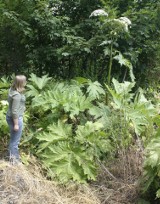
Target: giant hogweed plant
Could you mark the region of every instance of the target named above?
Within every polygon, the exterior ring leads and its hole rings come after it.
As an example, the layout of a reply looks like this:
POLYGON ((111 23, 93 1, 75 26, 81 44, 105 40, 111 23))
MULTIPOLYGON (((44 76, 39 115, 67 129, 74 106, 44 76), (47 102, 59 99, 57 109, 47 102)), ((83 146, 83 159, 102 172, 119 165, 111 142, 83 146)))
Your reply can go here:
POLYGON ((150 194, 154 195, 154 199, 158 198, 159 200, 160 198, 160 136, 160 117, 158 114, 154 119, 154 124, 156 124, 156 129, 154 137, 151 140, 148 144, 145 150, 145 156, 143 174, 141 178, 140 182, 142 189, 142 193, 146 195, 150 194))
POLYGON ((63 121, 58 121, 58 123, 54 123, 49 125, 46 131, 42 133, 40 133, 35 137, 39 140, 39 144, 37 154, 41 159, 46 168, 50 169, 50 176, 54 177, 58 177, 61 182, 66 182, 72 180, 80 182, 84 182, 87 180, 95 180, 97 171, 97 162, 102 154, 110 151, 111 149, 110 140, 108 139, 108 135, 104 132, 102 130, 103 127, 101 123, 97 122, 86 122, 85 125, 78 125, 75 133, 73 133, 71 124, 67 124, 62 122, 63 121))
POLYGON ((104 40, 98 45, 105 49, 104 50, 104 54, 108 60, 108 69, 107 80, 107 84, 110 85, 112 76, 113 62, 115 60, 121 65, 119 66, 123 66, 127 68, 124 75, 124 80, 129 69, 129 75, 132 81, 136 80, 133 74, 133 68, 131 63, 128 58, 127 60, 123 54, 118 49, 119 45, 118 42, 120 38, 126 41, 127 41, 129 34, 129 28, 132 24, 130 20, 126 17, 114 18, 113 20, 112 16, 109 17, 108 13, 101 9, 97 9, 91 13, 90 17, 94 19, 97 18, 98 22, 99 20, 99 25, 101 25, 97 33, 99 39, 99 35, 98 33, 100 29, 101 35, 103 33, 105 36, 104 40))
MULTIPOLYGON (((42 128, 42 130, 36 133, 36 137, 37 141, 36 146, 36 153, 49 171, 50 176, 56 176, 62 183, 71 180, 71 179, 80 182, 84 182, 91 179, 95 181, 97 169, 97 162, 102 154, 108 152, 111 148, 110 140, 108 138, 108 134, 102 130, 104 125, 101 121, 96 121, 96 117, 98 118, 102 116, 102 112, 104 108, 100 102, 97 108, 102 111, 99 115, 95 116, 97 113, 92 110, 93 115, 88 110, 94 109, 97 99, 98 101, 105 92, 101 85, 97 82, 92 82, 88 79, 78 78, 69 82, 52 82, 46 91, 41 91, 41 93, 34 92, 35 96, 32 95, 31 107, 34 115, 35 114, 39 113, 41 117, 37 124, 37 128, 42 128)), ((30 86, 27 87, 34 90, 34 88, 30 86)), ((34 94, 29 89, 28 92, 34 94)))
MULTIPOLYGON (((137 90, 137 93, 133 93, 132 90, 135 84, 135 82, 128 82, 126 81, 122 83, 120 83, 116 80, 113 78, 112 82, 113 84, 113 88, 112 88, 107 85, 106 86, 107 89, 111 96, 111 101, 112 111, 119 119, 119 125, 124 127, 127 131, 125 132, 129 135, 127 136, 126 134, 126 141, 127 139, 129 144, 130 143, 130 139, 132 139, 130 133, 135 134, 139 139, 139 136, 143 136, 146 132, 149 128, 151 132, 148 132, 148 136, 150 136, 154 134, 153 123, 153 118, 155 117, 156 113, 156 112, 155 108, 151 102, 146 99, 143 93, 142 89, 137 90)), ((126 143, 122 138, 122 143, 123 143, 127 144, 127 140, 126 143)), ((146 140, 147 135, 142 139, 146 140)), ((120 133, 122 131, 121 127, 120 129, 120 133)))
POLYGON ((160 141, 159 136, 155 138, 151 140, 151 141, 148 145, 146 149, 146 157, 144 163, 144 169, 143 176, 141 180, 142 189, 143 193, 150 193, 151 190, 153 195, 154 193, 155 195, 155 197, 160 198, 160 161, 160 141))
POLYGON ((29 80, 28 78, 29 84, 27 84, 28 91, 26 93, 27 97, 33 97, 37 96, 43 91, 45 91, 49 84, 49 82, 51 79, 52 78, 47 76, 49 75, 45 75, 41 77, 41 78, 32 73, 30 76, 29 80))
POLYGON ((47 91, 43 91, 39 94, 32 98, 32 108, 34 113, 34 108, 39 111, 42 117, 41 121, 38 123, 38 127, 42 126, 43 130, 35 134, 38 141, 36 154, 40 157, 45 167, 49 170, 50 176, 58 177, 61 182, 65 182, 72 180, 80 182, 84 182, 87 180, 95 180, 97 171, 97 162, 100 158, 101 155, 107 152, 111 149, 110 141, 107 134, 103 130, 103 124, 100 122, 92 121, 94 116, 88 113, 90 109, 95 107, 95 100, 100 98, 100 96, 105 94, 104 90, 98 82, 93 82, 80 78, 69 83, 61 82, 55 82, 47 91))
POLYGON ((111 107, 107 107, 103 101, 105 92, 101 85, 97 82, 92 82, 89 80, 82 78, 78 78, 70 82, 52 82, 47 89, 32 97, 31 107, 34 114, 40 114, 40 120, 38 119, 36 123, 33 121, 37 128, 41 130, 36 132, 35 138, 37 140, 35 144, 36 149, 36 153, 43 163, 52 177, 57 177, 62 182, 66 182, 72 179, 79 182, 84 182, 91 179, 96 180, 97 161, 109 152, 114 151, 113 146, 114 148, 118 146, 125 147, 131 143, 134 134, 141 136, 148 127, 153 125, 151 120, 155 113, 153 105, 145 98, 141 89, 135 94, 131 93, 135 83, 133 82, 128 82, 120 83, 114 79, 112 80, 113 84, 113 88, 106 85, 108 91, 111 95, 111 107))
MULTIPOLYGON (((101 85, 97 82, 92 82, 89 80, 81 78, 77 78, 76 80, 72 80, 72 82, 71 83, 67 82, 48 82, 46 90, 40 92, 34 91, 36 86, 32 85, 32 86, 28 85, 28 90, 27 95, 32 96, 32 108, 37 110, 36 111, 38 112, 45 115, 46 111, 49 117, 60 118, 65 118, 65 117, 72 120, 77 119, 79 119, 78 115, 82 113, 85 117, 87 114, 87 110, 94 106, 92 102, 98 99, 103 95, 105 94, 105 92, 101 85)), ((35 78, 34 81, 38 81, 37 79, 35 80, 35 78)), ((33 79, 29 79, 32 81, 33 79)))

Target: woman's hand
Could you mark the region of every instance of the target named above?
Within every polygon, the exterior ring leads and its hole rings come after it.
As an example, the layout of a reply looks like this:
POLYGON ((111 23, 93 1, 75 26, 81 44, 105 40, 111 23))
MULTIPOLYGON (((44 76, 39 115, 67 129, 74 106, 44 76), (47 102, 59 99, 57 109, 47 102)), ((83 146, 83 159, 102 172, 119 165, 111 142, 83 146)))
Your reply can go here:
POLYGON ((13 127, 14 131, 18 131, 19 130, 18 119, 16 118, 17 119, 13 119, 14 125, 14 129, 13 127))
POLYGON ((19 125, 17 124, 15 125, 14 126, 14 131, 18 131, 19 129, 19 125))

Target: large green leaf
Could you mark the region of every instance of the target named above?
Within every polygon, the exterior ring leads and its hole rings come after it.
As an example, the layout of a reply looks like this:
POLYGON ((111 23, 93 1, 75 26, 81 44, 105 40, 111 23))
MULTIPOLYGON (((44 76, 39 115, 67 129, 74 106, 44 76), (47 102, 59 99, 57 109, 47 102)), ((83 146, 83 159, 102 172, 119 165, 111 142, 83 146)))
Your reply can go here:
POLYGON ((140 135, 141 133, 145 131, 145 128, 151 126, 152 122, 151 118, 153 118, 156 114, 155 109, 152 103, 146 99, 143 93, 142 89, 139 89, 136 94, 136 95, 132 93, 132 89, 136 83, 132 82, 128 82, 120 83, 116 80, 114 79, 112 80, 114 87, 114 89, 112 89, 108 86, 106 85, 107 88, 111 95, 113 99, 113 103, 112 104, 113 108, 119 110, 121 113, 122 117, 124 117, 127 124, 127 122, 131 122, 134 128, 136 134, 140 135))
POLYGON ((128 68, 129 68, 129 71, 132 82, 136 81, 135 80, 135 76, 133 74, 133 68, 131 63, 128 59, 124 58, 124 56, 119 52, 120 53, 112 58, 116 60, 117 60, 120 65, 122 66, 123 65, 128 68))
POLYGON ((49 75, 45 75, 41 77, 42 78, 36 76, 36 75, 32 73, 30 76, 29 81, 32 84, 28 84, 27 86, 28 90, 26 94, 28 95, 26 96, 30 96, 34 97, 41 93, 48 85, 48 84, 51 79, 52 78, 47 76, 49 75))
POLYGON ((80 144, 85 145, 86 143, 86 148, 87 146, 89 152, 91 152, 93 153, 89 155, 98 156, 99 156, 101 151, 104 152, 109 152, 109 151, 111 148, 110 140, 108 139, 108 135, 104 132, 102 131, 103 125, 102 123, 98 122, 88 122, 84 125, 86 126, 78 126, 78 127, 76 131, 76 136, 75 138, 80 144))
POLYGON ((156 195, 158 197, 160 197, 160 193, 159 195, 160 189, 159 181, 160 179, 160 138, 158 137, 153 139, 152 139, 150 143, 147 146, 145 151, 146 155, 144 162, 144 169, 143 176, 141 181, 143 189, 144 192, 148 192, 146 191, 151 187, 153 183, 157 182, 157 184, 155 186, 155 190, 157 190, 156 195))
POLYGON ((65 141, 69 139, 69 138, 72 134, 72 129, 71 125, 62 123, 63 122, 59 121, 58 122, 56 125, 55 123, 48 126, 47 128, 47 132, 44 132, 37 134, 36 138, 41 142, 44 142, 42 143, 41 143, 39 147, 39 151, 41 151, 45 148, 51 146, 49 145, 54 144, 58 141, 63 141, 63 140, 65 141))
POLYGON ((66 182, 72 179, 79 182, 84 182, 88 179, 95 180, 96 176, 96 171, 97 167, 96 163, 96 159, 98 159, 102 152, 110 152, 111 148, 110 142, 107 135, 102 131, 103 125, 98 122, 87 122, 84 127, 79 125, 74 134, 72 131, 72 126, 68 124, 65 124, 58 120, 58 124, 55 123, 48 126, 47 131, 42 132, 37 134, 36 138, 39 140, 38 149, 37 153, 46 167, 50 169, 50 172, 54 172, 61 182, 66 182))
POLYGON ((93 99, 99 99, 100 97, 100 95, 104 95, 105 93, 105 92, 100 83, 96 81, 94 82, 89 81, 88 84, 87 92, 90 98, 91 97, 93 99))
POLYGON ((72 179, 73 180, 80 182, 85 182, 86 178, 89 179, 95 180, 96 172, 96 167, 94 163, 88 156, 85 152, 86 151, 82 150, 80 146, 78 147, 71 146, 70 143, 66 142, 58 142, 57 145, 50 145, 49 149, 45 149, 44 153, 41 152, 40 157, 41 157, 43 162, 46 167, 51 169, 58 177, 61 182, 66 182, 72 179))

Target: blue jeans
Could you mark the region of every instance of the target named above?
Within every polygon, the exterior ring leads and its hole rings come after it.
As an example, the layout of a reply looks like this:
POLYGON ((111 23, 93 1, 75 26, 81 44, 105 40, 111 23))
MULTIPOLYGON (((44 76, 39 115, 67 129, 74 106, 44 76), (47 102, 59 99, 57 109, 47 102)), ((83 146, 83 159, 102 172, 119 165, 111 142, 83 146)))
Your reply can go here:
POLYGON ((10 131, 10 136, 9 149, 9 153, 10 159, 15 159, 19 161, 20 159, 19 153, 18 146, 19 145, 22 134, 23 124, 23 117, 19 117, 18 120, 19 129, 18 131, 14 131, 14 123, 12 117, 8 116, 6 116, 6 120, 8 124, 10 131))

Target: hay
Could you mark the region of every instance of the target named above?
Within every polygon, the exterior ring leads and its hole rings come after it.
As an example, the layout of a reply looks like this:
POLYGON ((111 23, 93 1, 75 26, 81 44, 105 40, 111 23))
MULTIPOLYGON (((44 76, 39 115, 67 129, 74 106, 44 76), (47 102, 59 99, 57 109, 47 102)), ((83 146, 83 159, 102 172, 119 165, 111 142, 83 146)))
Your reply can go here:
POLYGON ((120 151, 118 154, 117 158, 109 162, 108 160, 106 164, 101 164, 101 169, 99 173, 99 175, 96 182, 92 183, 92 186, 97 189, 96 193, 101 202, 101 204, 134 204, 138 201, 140 194, 139 179, 142 173, 143 153, 140 149, 136 148, 129 148, 128 150, 120 151))
POLYGON ((117 158, 105 164, 101 164, 101 169, 98 177, 96 182, 92 182, 87 185, 78 185, 73 182, 65 186, 59 185, 54 181, 47 180, 42 169, 41 170, 41 165, 37 163, 37 161, 33 159, 29 161, 29 166, 22 165, 14 166, 4 160, 0 160, 0 204, 133 204, 137 202, 139 195, 139 188, 138 181, 142 171, 143 156, 143 152, 138 148, 134 147, 129 149, 125 151, 120 151, 117 158))
POLYGON ((0 159, 0 204, 100 204, 100 202, 94 194, 93 189, 91 189, 85 185, 77 185, 72 183, 68 187, 58 186, 55 182, 46 180, 41 173, 41 170, 37 166, 30 169, 21 164, 21 165, 14 166, 0 159))

